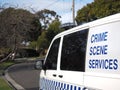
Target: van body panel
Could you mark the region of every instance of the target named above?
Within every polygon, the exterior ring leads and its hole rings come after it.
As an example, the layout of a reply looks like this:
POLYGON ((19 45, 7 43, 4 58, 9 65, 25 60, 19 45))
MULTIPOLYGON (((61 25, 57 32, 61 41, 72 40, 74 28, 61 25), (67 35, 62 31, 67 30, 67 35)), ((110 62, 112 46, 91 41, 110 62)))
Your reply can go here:
POLYGON ((105 74, 101 73, 103 74, 99 73, 85 73, 84 76, 84 83, 85 87, 90 88, 97 90, 120 90, 120 85, 119 87, 120 80, 120 76, 118 75, 109 74, 105 74))
POLYGON ((40 77, 40 90, 120 90, 120 84, 119 86, 120 80, 120 41, 119 43, 120 35, 120 13, 115 15, 114 15, 103 18, 83 25, 74 28, 67 31, 65 31, 55 36, 48 50, 48 52, 45 59, 44 66, 46 66, 46 68, 47 69, 41 70, 40 77), (51 51, 51 47, 59 48, 57 49, 53 49, 54 52, 52 52, 54 57, 53 59, 48 60, 49 56, 49 54, 51 51), (52 68, 48 67, 47 66, 46 62, 47 62, 51 60, 53 64, 50 65, 54 66, 52 68), (54 45, 53 46, 54 42, 58 41, 59 38, 59 43, 54 45), (56 64, 58 65, 56 67, 55 63, 56 64))
POLYGON ((120 22, 113 22, 111 23, 110 23, 103 25, 91 28, 90 28, 89 32, 87 48, 86 59, 86 72, 94 72, 109 73, 120 74, 120 66, 119 68, 120 64, 119 62, 120 58, 120 44, 119 40, 120 36, 120 29, 119 31, 120 22))
POLYGON ((59 81, 62 81, 70 84, 77 85, 78 85, 78 82, 80 86, 83 86, 83 80, 84 76, 83 78, 83 72, 69 71, 59 71, 58 78, 59 81), (62 75, 62 78, 59 77, 59 75, 62 75))

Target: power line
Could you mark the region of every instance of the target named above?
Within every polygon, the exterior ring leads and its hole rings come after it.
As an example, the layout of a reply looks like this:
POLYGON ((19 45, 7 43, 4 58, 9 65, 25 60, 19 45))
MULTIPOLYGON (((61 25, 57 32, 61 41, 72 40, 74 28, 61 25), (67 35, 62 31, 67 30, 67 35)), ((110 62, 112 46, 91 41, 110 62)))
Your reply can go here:
MULTIPOLYGON (((72 0, 72 10, 73 20, 74 25, 75 23, 75 0, 72 0)), ((57 0, 53 2, 45 7, 46 8, 53 6, 55 4, 61 0, 57 0)), ((65 0, 63 0, 63 1, 64 1, 65 0)))
POLYGON ((53 6, 53 4, 57 3, 58 2, 60 1, 58 0, 57 0, 53 2, 52 3, 45 7, 46 8, 53 6))

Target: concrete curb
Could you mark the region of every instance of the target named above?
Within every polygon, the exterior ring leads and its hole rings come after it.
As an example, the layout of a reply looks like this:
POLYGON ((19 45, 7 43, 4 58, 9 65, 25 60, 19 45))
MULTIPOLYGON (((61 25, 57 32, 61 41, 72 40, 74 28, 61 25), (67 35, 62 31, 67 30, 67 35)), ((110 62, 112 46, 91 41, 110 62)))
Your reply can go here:
MULTIPOLYGON (((10 76, 8 72, 9 68, 10 68, 15 65, 17 64, 15 64, 9 67, 5 70, 5 76, 4 76, 7 81, 11 86, 11 88, 12 86, 14 90, 25 90, 25 88, 24 88, 13 80, 10 76)), ((26 60, 28 59, 24 58, 21 60, 21 58, 19 59, 14 60, 17 62, 18 60, 18 62, 22 62, 27 61, 27 62, 32 62, 36 60, 34 57, 34 59, 30 59, 29 61, 26 60)), ((39 59, 41 58, 36 58, 39 59)))
POLYGON ((12 87, 16 90, 25 90, 22 86, 17 83, 9 76, 8 71, 9 67, 6 71, 5 69, 5 78, 12 87))

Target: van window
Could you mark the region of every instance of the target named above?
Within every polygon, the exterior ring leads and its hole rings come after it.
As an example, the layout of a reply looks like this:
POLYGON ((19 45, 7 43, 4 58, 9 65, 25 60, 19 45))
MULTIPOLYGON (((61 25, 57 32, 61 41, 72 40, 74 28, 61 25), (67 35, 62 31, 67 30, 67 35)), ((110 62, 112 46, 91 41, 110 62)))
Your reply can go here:
POLYGON ((84 73, 85 69, 85 57, 86 49, 87 39, 88 33, 88 29, 86 29, 81 31, 80 31, 64 36, 63 41, 62 53, 61 58, 61 68, 60 66, 61 70, 79 71, 83 71, 84 73))
POLYGON ((56 70, 57 68, 57 64, 58 52, 59 48, 60 38, 59 38, 55 40, 52 45, 49 52, 46 60, 45 67, 47 69, 56 70))

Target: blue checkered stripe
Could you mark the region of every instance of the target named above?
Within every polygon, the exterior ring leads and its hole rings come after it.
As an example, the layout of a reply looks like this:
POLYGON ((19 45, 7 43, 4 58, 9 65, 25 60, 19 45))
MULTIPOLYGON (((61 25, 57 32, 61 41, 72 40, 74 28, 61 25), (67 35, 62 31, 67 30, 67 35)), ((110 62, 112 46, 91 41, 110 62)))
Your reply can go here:
POLYGON ((40 90, 84 90, 83 87, 72 85, 73 84, 68 84, 60 82, 55 81, 42 78, 40 80, 40 90))

